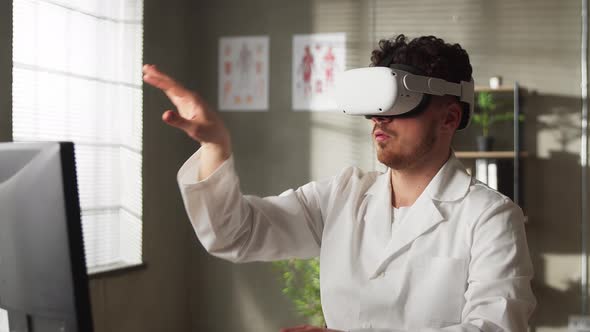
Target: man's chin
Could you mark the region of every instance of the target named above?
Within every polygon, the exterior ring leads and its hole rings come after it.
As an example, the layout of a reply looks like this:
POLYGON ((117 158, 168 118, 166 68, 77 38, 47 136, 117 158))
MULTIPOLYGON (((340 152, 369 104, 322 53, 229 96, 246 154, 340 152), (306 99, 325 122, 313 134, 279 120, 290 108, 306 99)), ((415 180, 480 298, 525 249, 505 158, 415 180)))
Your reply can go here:
POLYGON ((389 153, 378 149, 377 154, 377 159, 383 164, 387 166, 392 169, 398 170, 402 169, 407 166, 407 159, 400 155, 389 152, 389 153))

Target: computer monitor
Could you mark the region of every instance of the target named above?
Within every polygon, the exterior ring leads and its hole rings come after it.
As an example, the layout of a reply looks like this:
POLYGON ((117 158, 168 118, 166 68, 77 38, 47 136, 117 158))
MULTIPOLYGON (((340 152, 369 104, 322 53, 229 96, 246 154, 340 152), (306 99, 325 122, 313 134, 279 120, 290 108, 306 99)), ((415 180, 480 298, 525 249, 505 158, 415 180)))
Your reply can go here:
POLYGON ((0 143, 0 307, 8 312, 8 318, 11 332, 89 332, 93 330, 89 298, 88 283, 85 261, 73 143, 0 143))

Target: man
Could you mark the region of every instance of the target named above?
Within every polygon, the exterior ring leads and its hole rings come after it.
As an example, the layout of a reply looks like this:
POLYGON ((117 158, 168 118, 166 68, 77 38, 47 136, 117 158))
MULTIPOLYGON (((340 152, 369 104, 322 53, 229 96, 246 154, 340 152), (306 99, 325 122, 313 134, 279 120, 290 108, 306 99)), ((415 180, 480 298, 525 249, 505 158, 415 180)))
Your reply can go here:
MULTIPOLYGON (((528 319, 536 304, 530 286, 533 271, 527 247, 521 209, 507 198, 471 178, 451 151, 451 141, 456 130, 467 123, 461 102, 454 96, 430 96, 428 103, 400 116, 370 116, 378 159, 390 168, 386 173, 364 172, 356 168, 348 168, 329 180, 310 183, 275 197, 262 198, 242 195, 234 168, 229 134, 220 119, 197 94, 190 92, 154 67, 147 65, 144 69, 144 81, 163 90, 177 107, 179 112, 167 111, 162 115, 165 122, 184 131, 202 147, 180 169, 178 179, 187 211, 199 240, 211 254, 235 262, 278 260, 293 257, 306 258, 320 256, 322 304, 328 328, 305 326, 283 329, 283 331, 526 331, 528 319)), ((405 65, 431 76, 457 83, 471 80, 471 67, 467 53, 458 44, 452 45, 432 36, 410 40, 401 35, 394 39, 382 42, 371 58, 373 66, 405 65)))

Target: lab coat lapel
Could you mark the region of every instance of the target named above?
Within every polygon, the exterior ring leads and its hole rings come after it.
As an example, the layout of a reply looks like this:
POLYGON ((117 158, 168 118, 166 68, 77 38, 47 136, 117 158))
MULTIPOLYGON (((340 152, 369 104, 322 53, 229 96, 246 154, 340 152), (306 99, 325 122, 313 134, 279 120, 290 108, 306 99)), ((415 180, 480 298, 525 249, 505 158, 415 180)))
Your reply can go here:
POLYGON ((380 198, 370 200, 367 212, 367 224, 373 223, 377 224, 374 231, 385 229, 384 224, 388 224, 390 240, 381 254, 375 267, 373 276, 379 275, 403 248, 409 245, 417 238, 445 220, 436 204, 441 201, 453 201, 461 199, 466 195, 471 183, 471 178, 466 172, 461 162, 457 160, 453 154, 448 161, 439 171, 407 213, 400 227, 396 227, 394 233, 391 232, 392 212, 391 197, 390 172, 381 175, 367 193, 380 198))
POLYGON ((423 193, 410 209, 406 215, 401 226, 395 228, 395 230, 391 235, 390 241, 385 249, 382 253, 374 273, 376 275, 383 271, 387 266, 397 255, 400 251, 410 244, 417 238, 444 220, 441 214, 431 198, 423 193))

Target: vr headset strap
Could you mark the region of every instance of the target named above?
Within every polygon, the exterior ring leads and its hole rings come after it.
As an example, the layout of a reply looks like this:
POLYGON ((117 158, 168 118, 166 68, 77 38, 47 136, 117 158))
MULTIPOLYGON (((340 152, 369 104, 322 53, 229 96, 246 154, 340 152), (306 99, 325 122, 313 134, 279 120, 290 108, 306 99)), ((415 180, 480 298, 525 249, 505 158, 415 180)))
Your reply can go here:
POLYGON ((415 92, 424 93, 441 96, 446 95, 461 96, 462 89, 460 84, 450 82, 437 78, 432 78, 423 76, 415 75, 406 75, 403 79, 403 83, 408 90, 415 92))

